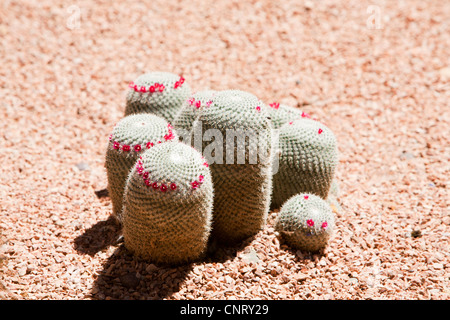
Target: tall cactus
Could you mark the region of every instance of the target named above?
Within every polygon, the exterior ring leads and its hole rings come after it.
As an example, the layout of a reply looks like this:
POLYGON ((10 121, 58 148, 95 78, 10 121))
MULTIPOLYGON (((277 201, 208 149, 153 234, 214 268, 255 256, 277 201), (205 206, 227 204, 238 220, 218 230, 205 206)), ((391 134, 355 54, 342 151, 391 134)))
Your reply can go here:
POLYGON ((306 118, 302 118, 288 123, 282 126, 279 131, 278 144, 278 170, 273 178, 273 189, 272 206, 276 208, 280 207, 285 201, 294 195, 300 193, 313 193, 325 199, 327 198, 338 162, 338 158, 337 141, 332 131, 326 126, 318 121, 306 118))
POLYGON ((123 194, 127 177, 131 169, 141 154, 146 150, 160 143, 164 143, 170 141, 174 141, 177 137, 170 124, 164 119, 155 115, 149 114, 136 114, 124 117, 115 126, 110 137, 106 153, 105 166, 107 173, 108 186, 107 186, 112 203, 113 211, 113 215, 120 223, 123 200, 123 194))
POLYGON ((184 78, 172 73, 166 72, 151 72, 139 76, 135 81, 130 83, 126 101, 125 116, 137 113, 150 113, 162 117, 168 121, 172 122, 185 100, 191 95, 191 87, 186 83, 184 78))
POLYGON ((220 243, 232 245, 254 235, 265 226, 270 204, 270 198, 272 187, 272 168, 271 151, 272 127, 262 102, 251 93, 238 90, 226 90, 217 92, 211 104, 202 109, 199 116, 193 125, 194 138, 197 150, 201 149, 205 157, 209 160, 215 191, 212 238, 220 243), (203 143, 199 145, 195 136, 199 134, 203 134, 203 143), (205 136, 215 140, 212 144, 205 136))
POLYGON ((315 252, 325 248, 328 244, 329 240, 333 233, 335 226, 335 215, 326 201, 318 196, 313 194, 302 193, 294 196, 284 203, 279 212, 275 225, 275 229, 287 244, 293 248, 311 252, 315 252))
POLYGON ((213 198, 214 193, 210 170, 201 154, 193 148, 181 142, 175 142, 158 145, 143 153, 132 170, 127 181, 124 197, 123 228, 124 241, 126 248, 142 258, 158 263, 174 265, 193 261, 202 256, 205 252, 211 226, 213 198))

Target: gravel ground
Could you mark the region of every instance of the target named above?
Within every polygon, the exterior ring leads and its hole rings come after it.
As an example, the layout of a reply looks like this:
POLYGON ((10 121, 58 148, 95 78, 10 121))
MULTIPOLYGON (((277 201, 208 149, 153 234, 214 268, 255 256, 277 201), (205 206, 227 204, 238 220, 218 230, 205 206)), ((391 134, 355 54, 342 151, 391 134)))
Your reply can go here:
POLYGON ((0 163, 0 228, 2 236, 0 284, 1 299, 329 299, 449 299, 449 235, 450 117, 450 2, 443 0, 363 1, 303 0, 269 1, 210 1, 190 0, 119 1, 57 0, 2 0, 0 6, 0 163), (250 91, 268 103, 276 101, 295 106, 324 121, 337 135, 341 156, 337 177, 340 187, 340 210, 336 210, 336 231, 324 253, 313 254, 292 250, 280 241, 274 231, 275 212, 271 212, 267 228, 236 248, 219 248, 202 261, 174 268, 158 266, 133 258, 120 242, 120 229, 111 218, 111 202, 102 190, 106 188, 104 157, 107 138, 114 125, 123 115, 128 83, 148 70, 167 71, 183 75, 194 90, 235 88, 250 91))

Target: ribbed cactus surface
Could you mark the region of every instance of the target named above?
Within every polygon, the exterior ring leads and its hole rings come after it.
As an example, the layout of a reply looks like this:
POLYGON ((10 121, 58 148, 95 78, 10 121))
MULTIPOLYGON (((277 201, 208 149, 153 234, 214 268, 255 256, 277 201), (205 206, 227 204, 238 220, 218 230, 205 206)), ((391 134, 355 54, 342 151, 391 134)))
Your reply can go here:
POLYGON ((335 216, 327 202, 318 196, 311 194, 303 193, 294 196, 284 203, 278 215, 275 226, 275 230, 279 232, 286 244, 296 249, 313 252, 319 251, 327 246, 330 238, 332 236, 335 226, 335 216))
POLYGON ((193 126, 194 135, 200 132, 212 140, 204 139, 201 146, 196 145, 196 148, 202 148, 203 155, 207 158, 210 165, 215 191, 212 238, 217 241, 227 244, 234 244, 256 234, 260 230, 264 227, 270 206, 270 196, 272 188, 272 166, 271 151, 272 127, 262 102, 257 97, 250 93, 238 90, 224 90, 216 93, 212 103, 202 109, 200 114, 193 126))
POLYGON ((183 77, 167 72, 157 72, 149 72, 138 77, 134 82, 130 83, 126 101, 125 115, 140 113, 150 113, 162 117, 171 123, 179 111, 183 103, 191 94, 191 89, 183 77))
POLYGON ((180 264, 195 260, 202 256, 205 251, 211 228, 212 210, 214 192, 210 170, 202 155, 192 147, 180 142, 176 142, 158 145, 146 151, 136 163, 128 178, 124 196, 123 231, 125 246, 133 253, 143 258, 157 263, 170 264, 180 264))
POLYGON ((275 208, 279 207, 292 196, 299 193, 312 193, 318 195, 324 199, 327 198, 338 162, 338 158, 337 141, 332 131, 326 126, 318 121, 306 118, 302 118, 288 123, 279 128, 278 147, 278 169, 273 178, 273 189, 272 206, 275 208))
POLYGON ((112 203, 113 211, 113 215, 120 223, 123 201, 123 194, 127 177, 131 169, 141 154, 146 150, 158 144, 175 141, 177 137, 170 124, 164 119, 155 115, 149 114, 137 114, 124 117, 117 123, 113 130, 109 140, 106 153, 105 166, 107 174, 108 186, 107 186, 112 203))

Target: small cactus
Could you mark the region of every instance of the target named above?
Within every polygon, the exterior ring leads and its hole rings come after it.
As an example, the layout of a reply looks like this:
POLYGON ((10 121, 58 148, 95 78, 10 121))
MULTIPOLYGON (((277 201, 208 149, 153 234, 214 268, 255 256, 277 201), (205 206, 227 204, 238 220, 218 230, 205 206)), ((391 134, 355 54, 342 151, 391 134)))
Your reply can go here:
POLYGON ((166 72, 152 72, 141 75, 133 82, 129 84, 129 89, 126 100, 125 116, 138 113, 149 113, 157 115, 167 120, 168 122, 172 122, 185 100, 191 95, 191 87, 186 83, 184 78, 174 74, 166 72))
POLYGON ((193 261, 205 254, 211 226, 213 198, 214 191, 210 171, 201 154, 191 147, 181 142, 173 142, 158 145, 143 153, 132 170, 127 181, 124 197, 123 226, 124 241, 126 248, 141 258, 157 263, 174 265, 193 261))
POLYGON ((285 202, 281 208, 275 224, 275 229, 286 243, 288 245, 293 248, 311 252, 315 252, 319 251, 327 246, 330 238, 332 236, 335 226, 335 216, 327 202, 318 196, 313 194, 302 193, 292 197, 285 202))
POLYGON ((273 178, 273 184, 272 207, 277 208, 294 195, 300 193, 313 193, 325 199, 327 198, 338 162, 338 154, 336 138, 331 130, 323 124, 315 120, 303 118, 288 123, 279 128, 278 150, 279 154, 278 161, 278 170, 273 178))
POLYGON ((254 235, 264 227, 270 207, 270 198, 272 187, 272 163, 271 159, 272 127, 262 102, 251 93, 238 90, 227 90, 216 93, 212 103, 202 109, 198 118, 193 125, 194 137, 198 132, 219 131, 212 144, 204 140, 201 146, 194 146, 201 149, 205 157, 209 160, 215 192, 213 219, 212 239, 220 243, 232 245, 254 235), (215 149, 211 150, 210 145, 215 145, 215 149))
POLYGON ((127 177, 131 169, 141 154, 146 150, 157 144, 176 140, 177 137, 170 124, 162 118, 151 114, 137 114, 135 115, 130 115, 121 119, 114 128, 110 137, 106 153, 105 165, 108 183, 107 188, 112 201, 113 215, 120 223, 123 201, 123 194, 127 177))

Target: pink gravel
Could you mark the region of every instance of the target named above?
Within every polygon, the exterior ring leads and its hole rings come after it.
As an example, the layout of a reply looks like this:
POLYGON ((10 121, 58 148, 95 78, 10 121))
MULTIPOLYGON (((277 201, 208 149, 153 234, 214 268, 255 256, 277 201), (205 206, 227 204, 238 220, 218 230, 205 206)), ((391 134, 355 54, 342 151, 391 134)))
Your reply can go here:
POLYGON ((450 171, 450 2, 430 0, 368 1, 203 1, 95 1, 3 0, 0 4, 0 167, 0 229, 3 242, 1 248, 0 299, 51 300, 88 299, 330 299, 449 299, 450 171), (323 254, 310 254, 293 250, 280 242, 273 228, 276 211, 271 213, 268 225, 254 238, 235 248, 221 248, 204 261, 175 268, 157 266, 135 259, 124 249, 119 230, 111 218, 111 201, 97 192, 107 187, 104 159, 107 138, 114 125, 123 115, 128 83, 150 69, 182 74, 194 90, 235 88, 250 91, 268 103, 275 101, 296 106, 327 124, 337 136, 341 158, 337 173, 341 194, 335 234, 323 254))

